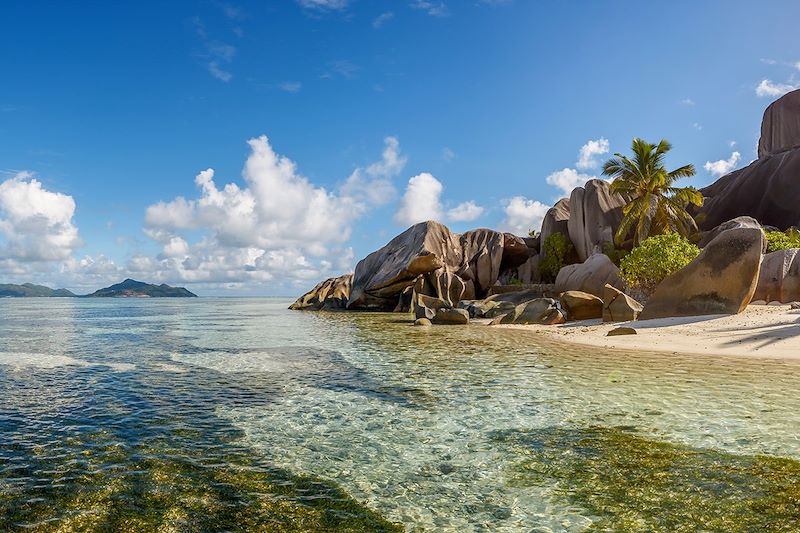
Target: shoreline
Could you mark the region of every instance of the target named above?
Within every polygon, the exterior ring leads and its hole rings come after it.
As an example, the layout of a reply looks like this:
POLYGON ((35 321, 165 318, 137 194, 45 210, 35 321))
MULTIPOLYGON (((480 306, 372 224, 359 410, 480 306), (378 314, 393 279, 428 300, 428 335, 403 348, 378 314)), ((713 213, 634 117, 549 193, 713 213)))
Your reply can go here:
POLYGON ((800 310, 794 310, 786 305, 750 305, 742 313, 735 315, 716 315, 681 317, 617 323, 604 323, 599 319, 570 322, 558 325, 497 325, 493 327, 531 331, 544 334, 553 340, 570 344, 620 350, 690 355, 708 355, 791 360, 800 360, 800 310), (607 337, 608 331, 621 326, 633 327, 638 334, 607 337))

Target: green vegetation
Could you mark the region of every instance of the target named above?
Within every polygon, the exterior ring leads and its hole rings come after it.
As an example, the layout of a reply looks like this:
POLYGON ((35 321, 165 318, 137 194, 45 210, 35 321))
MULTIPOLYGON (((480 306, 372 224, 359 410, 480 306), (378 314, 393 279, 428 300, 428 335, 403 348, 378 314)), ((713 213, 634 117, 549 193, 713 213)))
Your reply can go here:
POLYGON ((86 296, 91 297, 134 297, 138 296, 157 297, 196 297, 195 294, 182 287, 172 287, 166 284, 158 285, 154 285, 130 279, 127 279, 122 282, 99 290, 86 296))
POLYGON ((619 267, 623 258, 627 256, 631 251, 621 248, 616 248, 613 242, 606 242, 603 248, 603 252, 615 265, 619 267))
POLYGON ((632 141, 633 159, 618 153, 603 165, 603 174, 615 179, 611 185, 611 191, 630 198, 630 202, 624 207, 624 218, 614 238, 619 245, 632 237, 634 246, 642 242, 650 236, 674 232, 687 237, 697 230, 696 222, 686 209, 690 203, 701 207, 704 197, 693 187, 678 188, 673 185, 676 180, 695 175, 694 165, 686 165, 668 172, 664 165, 664 157, 671 148, 671 144, 663 139, 656 146, 638 138, 632 141))
POLYGON ((539 265, 540 272, 543 280, 548 281, 554 281, 558 273, 563 266, 569 262, 574 253, 574 248, 569 238, 561 233, 553 233, 544 240, 543 247, 544 256, 539 265))
POLYGON ((768 253, 780 250, 792 248, 800 248, 800 231, 794 228, 791 228, 785 232, 777 231, 766 231, 766 237, 768 245, 768 253))
POLYGON ((0 284, 0 297, 73 297, 76 295, 66 289, 52 289, 48 287, 29 283, 20 285, 12 284, 0 284))
POLYGON ((554 494, 569 504, 581 506, 597 519, 590 529, 594 531, 651 531, 655 532, 724 531, 800 531, 800 461, 767 456, 741 455, 652 440, 618 428, 591 427, 574 429, 554 427, 537 430, 499 432, 495 438, 526 457, 510 473, 513 484, 522 487, 555 485, 554 494))
POLYGON ((621 260, 620 274, 630 288, 641 291, 646 294, 650 294, 660 282, 668 276, 689 264, 700 252, 699 248, 683 237, 675 233, 669 233, 650 237, 646 239, 621 260))

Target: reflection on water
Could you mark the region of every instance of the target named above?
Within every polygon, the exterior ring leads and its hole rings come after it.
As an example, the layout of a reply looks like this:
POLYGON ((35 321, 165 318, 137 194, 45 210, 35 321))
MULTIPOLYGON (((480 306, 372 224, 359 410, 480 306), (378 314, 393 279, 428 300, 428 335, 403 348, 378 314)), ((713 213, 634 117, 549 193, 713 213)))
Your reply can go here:
POLYGON ((597 349, 559 346, 530 332, 472 327, 413 328, 399 315, 289 312, 286 301, 265 299, 131 300, 23 300, 0 300, 0 531, 26 526, 41 530, 160 529, 177 531, 242 530, 382 530, 401 522, 407 530, 496 531, 664 530, 691 529, 693 523, 712 530, 793 529, 800 454, 800 398, 795 394, 800 365, 778 361, 601 352, 597 349), (713 521, 715 507, 726 510, 729 522, 713 521))

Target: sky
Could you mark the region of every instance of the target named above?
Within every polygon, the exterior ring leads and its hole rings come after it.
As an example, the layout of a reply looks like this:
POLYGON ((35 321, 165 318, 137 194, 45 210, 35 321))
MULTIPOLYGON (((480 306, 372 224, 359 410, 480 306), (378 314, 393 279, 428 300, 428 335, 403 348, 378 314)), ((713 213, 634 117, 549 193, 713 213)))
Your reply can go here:
POLYGON ((701 187, 755 159, 761 117, 768 103, 800 85, 799 3, 795 1, 749 2, 732 0, 695 2, 475 0, 294 0, 159 2, 39 2, 33 0, 4 2, 0 32, 0 282, 33 282, 87 292, 127 278, 185 286, 201 295, 298 295, 324 278, 352 271, 357 261, 414 223, 435 218, 457 232, 482 226, 523 234, 538 228, 548 207, 590 178, 600 176, 600 164, 615 152, 628 152, 632 137, 673 142, 668 165, 695 164, 698 174, 683 184, 701 187))

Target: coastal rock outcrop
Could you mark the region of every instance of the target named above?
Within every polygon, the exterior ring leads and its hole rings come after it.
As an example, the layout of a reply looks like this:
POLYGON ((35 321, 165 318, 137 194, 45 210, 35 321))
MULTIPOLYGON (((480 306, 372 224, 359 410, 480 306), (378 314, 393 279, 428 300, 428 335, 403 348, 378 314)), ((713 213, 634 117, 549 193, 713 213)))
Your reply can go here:
POLYGON ((619 276, 619 269, 606 255, 598 253, 591 256, 581 263, 566 266, 561 269, 556 277, 555 288, 556 292, 560 293, 568 291, 581 291, 602 298, 606 283, 623 290, 625 284, 619 276))
POLYGON ((561 306, 566 313, 569 320, 585 320, 602 318, 603 312, 603 300, 595 295, 580 291, 566 291, 560 295, 559 300, 561 306))
POLYGON ((585 186, 575 188, 571 193, 569 204, 568 234, 572 242, 579 260, 584 261, 594 253, 603 251, 606 243, 614 243, 614 234, 619 227, 623 217, 623 207, 627 204, 627 199, 621 195, 610 191, 610 184, 603 180, 593 179, 586 182, 585 186))
POLYGON ((636 320, 644 308, 640 303, 615 287, 607 284, 604 288, 602 316, 604 322, 623 322, 636 320))
POLYGON ((758 281, 765 237, 762 229, 750 228, 734 228, 722 232, 710 242, 690 264, 669 276, 657 286, 656 290, 648 300, 639 318, 643 320, 667 317, 718 314, 735 314, 740 312, 751 302, 758 281))
POLYGON ((758 157, 760 158, 786 151, 800 146, 800 89, 788 93, 772 103, 766 109, 762 120, 760 137, 758 145, 758 157))
POLYGON ((782 230, 800 225, 800 187, 797 180, 800 175, 800 89, 786 94, 768 107, 762 121, 758 152, 759 158, 743 168, 726 175, 700 191, 705 198, 704 205, 698 210, 700 230, 709 230, 733 218, 746 215, 754 218, 764 225, 777 227, 782 230))
POLYGON ((433 221, 414 225, 359 262, 356 267, 347 308, 361 310, 403 310, 414 301, 411 297, 404 306, 399 297, 411 286, 414 293, 440 298, 452 306, 462 299, 481 298, 496 282, 503 269, 514 269, 526 263, 530 256, 530 249, 523 238, 487 229, 471 230, 460 235, 452 233, 446 226, 433 221))
POLYGON ((289 308, 293 310, 341 310, 346 308, 347 302, 349 297, 353 274, 348 274, 341 276, 327 279, 319 283, 311 290, 296 300, 289 308))
POLYGON ((784 249, 765 255, 762 262, 756 289, 752 300, 762 300, 767 303, 776 301, 783 303, 789 303, 800 300, 800 257, 798 256, 800 249, 784 249))

